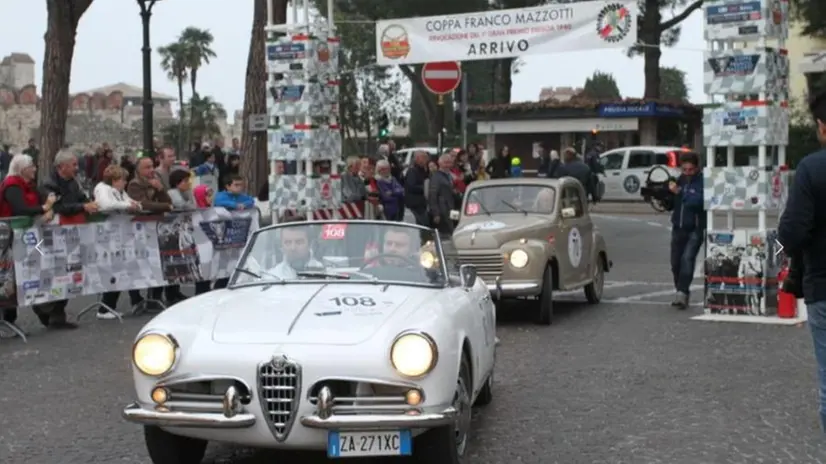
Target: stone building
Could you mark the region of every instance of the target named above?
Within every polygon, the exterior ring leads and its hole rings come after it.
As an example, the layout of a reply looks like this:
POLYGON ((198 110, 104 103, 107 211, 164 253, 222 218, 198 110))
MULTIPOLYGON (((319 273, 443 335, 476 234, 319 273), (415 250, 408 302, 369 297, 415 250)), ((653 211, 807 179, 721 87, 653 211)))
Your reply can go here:
POLYGON ((23 53, 12 53, 0 59, 0 87, 15 89, 22 89, 29 85, 33 85, 35 81, 35 62, 30 55, 23 53))

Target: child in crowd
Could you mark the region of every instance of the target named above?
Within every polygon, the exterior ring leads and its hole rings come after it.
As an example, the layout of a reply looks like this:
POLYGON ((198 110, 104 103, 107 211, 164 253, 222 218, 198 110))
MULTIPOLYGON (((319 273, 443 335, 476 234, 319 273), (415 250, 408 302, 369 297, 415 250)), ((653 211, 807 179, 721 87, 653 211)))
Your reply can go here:
POLYGON ((193 194, 197 208, 208 208, 212 206, 214 190, 208 186, 203 184, 195 187, 193 194))
POLYGON ((229 210, 241 210, 250 209, 255 207, 255 202, 253 197, 244 193, 244 179, 239 175, 231 175, 226 178, 225 185, 225 190, 217 193, 213 202, 213 206, 225 208, 229 210))
POLYGON ((168 190, 168 194, 173 203, 173 207, 178 210, 189 210, 196 209, 196 202, 192 192, 191 179, 191 174, 189 170, 179 169, 171 172, 169 177, 171 190, 168 190))

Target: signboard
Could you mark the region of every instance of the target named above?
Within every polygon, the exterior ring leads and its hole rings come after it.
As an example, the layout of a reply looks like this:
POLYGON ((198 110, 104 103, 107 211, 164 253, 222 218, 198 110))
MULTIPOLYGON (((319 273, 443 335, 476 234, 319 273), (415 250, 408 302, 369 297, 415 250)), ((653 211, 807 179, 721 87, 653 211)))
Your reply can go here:
POLYGON ((437 63, 428 63, 423 66, 422 71, 422 81, 425 87, 432 93, 439 95, 443 95, 454 91, 460 83, 462 78, 462 72, 459 62, 439 62, 437 63))
POLYGON ((611 104, 600 104, 598 109, 600 117, 607 118, 615 118, 632 117, 636 118, 643 117, 681 116, 685 113, 683 109, 665 105, 658 104, 653 102, 638 104, 631 103, 611 104))
POLYGON ((247 119, 248 123, 248 130, 251 132, 267 132, 269 124, 269 116, 265 113, 263 114, 250 114, 247 119))
POLYGON ((759 102, 751 102, 733 102, 718 106, 704 109, 703 124, 704 146, 741 146, 788 145, 789 108, 786 103, 759 102))
POLYGON ((779 39, 788 37, 788 24, 787 20, 789 6, 787 0, 752 0, 748 1, 715 0, 704 3, 705 23, 705 40, 729 40, 733 39, 746 40, 754 40, 762 37, 779 39))
POLYGON ((773 94, 778 93, 784 93, 788 91, 788 77, 789 63, 787 51, 767 48, 768 49, 734 50, 712 51, 706 53, 704 65, 704 93, 715 95, 747 95, 763 93, 773 94))
POLYGON ((538 7, 488 11, 465 14, 393 19, 377 21, 376 28, 377 64, 382 65, 412 64, 439 61, 463 61, 511 58, 533 54, 546 54, 582 50, 631 47, 637 42, 637 19, 639 12, 636 0, 617 0, 613 1, 589 1, 566 4, 550 4, 538 7))

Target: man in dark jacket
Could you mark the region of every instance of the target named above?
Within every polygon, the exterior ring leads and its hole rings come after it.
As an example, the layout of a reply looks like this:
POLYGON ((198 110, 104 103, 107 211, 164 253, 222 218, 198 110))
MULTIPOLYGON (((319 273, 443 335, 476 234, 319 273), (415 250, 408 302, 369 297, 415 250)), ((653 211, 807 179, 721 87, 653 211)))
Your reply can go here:
POLYGON ((688 308, 690 286, 693 279, 697 253, 704 242, 706 229, 706 214, 703 203, 703 191, 704 187, 703 178, 699 162, 699 156, 695 153, 683 153, 680 158, 682 174, 676 181, 669 184, 669 188, 674 196, 673 208, 671 218, 672 226, 671 249, 671 266, 676 292, 672 305, 680 309, 688 308))
POLYGON ((576 179, 582 184, 586 194, 590 194, 592 190, 591 173, 590 169, 577 155, 576 151, 572 148, 567 148, 564 152, 564 164, 561 164, 556 170, 555 177, 572 177, 576 179))
MULTIPOLYGON (((228 172, 228 167, 226 158, 223 146, 223 139, 220 138, 216 139, 213 147, 211 153, 215 155, 215 165, 218 170, 219 174, 219 179, 224 179, 228 172)), ((225 190, 225 185, 220 185, 224 183, 219 181, 219 190, 225 190)))
POLYGON ((486 173, 493 179, 510 177, 511 161, 511 156, 509 155, 507 147, 503 147, 488 163, 486 169, 486 173))
POLYGON ((456 198, 453 179, 451 172, 453 165, 453 157, 449 154, 442 154, 439 159, 439 170, 431 174, 429 183, 428 202, 434 226, 445 238, 451 237, 454 230, 454 224, 450 217, 450 213, 455 207, 456 198))
POLYGON ((405 205, 411 211, 414 216, 416 223, 420 225, 428 226, 429 222, 427 212, 427 201, 424 190, 425 182, 429 175, 428 167, 429 155, 424 152, 420 151, 415 153, 413 163, 409 168, 406 174, 404 185, 405 189, 405 205))
MULTIPOLYGON (((74 217, 97 212, 98 208, 97 204, 89 199, 75 178, 78 168, 78 160, 76 156, 67 150, 59 152, 55 158, 54 163, 55 168, 50 177, 45 180, 42 186, 42 197, 46 198, 53 193, 57 199, 53 206, 54 213, 64 217, 68 220, 74 217)), ((77 328, 76 324, 67 321, 65 309, 69 300, 60 300, 49 303, 34 305, 33 310, 44 323, 48 319, 48 327, 56 329, 68 329, 77 328)))
MULTIPOLYGON (((803 277, 803 291, 818 369, 821 425, 826 429, 826 241, 824 237, 826 233, 826 149, 823 149, 805 157, 798 164, 785 209, 778 225, 778 242, 782 245, 784 253, 799 261, 802 257, 803 277)), ((814 97, 810 104, 810 109, 817 126, 817 136, 822 146, 826 147, 826 91, 814 97)))

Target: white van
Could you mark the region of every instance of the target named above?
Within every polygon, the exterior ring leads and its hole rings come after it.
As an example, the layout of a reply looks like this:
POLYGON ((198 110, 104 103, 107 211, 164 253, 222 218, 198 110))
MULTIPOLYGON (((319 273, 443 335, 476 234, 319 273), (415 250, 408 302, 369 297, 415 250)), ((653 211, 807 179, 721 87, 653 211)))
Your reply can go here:
POLYGON ((655 166, 661 165, 668 169, 674 177, 679 176, 679 166, 668 167, 668 153, 673 152, 681 153, 685 148, 670 146, 637 146, 613 149, 600 154, 600 162, 604 169, 605 192, 602 200, 641 201, 640 189, 645 182, 651 169, 655 166))

